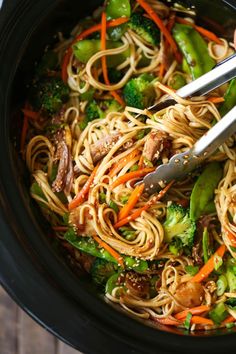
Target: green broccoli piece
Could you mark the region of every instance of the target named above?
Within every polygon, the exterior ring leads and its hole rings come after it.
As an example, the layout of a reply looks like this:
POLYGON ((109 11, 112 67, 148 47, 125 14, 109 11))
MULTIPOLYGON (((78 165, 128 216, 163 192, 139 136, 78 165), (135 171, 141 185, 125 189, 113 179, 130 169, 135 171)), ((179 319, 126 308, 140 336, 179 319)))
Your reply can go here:
POLYGON ((160 32, 159 30, 153 21, 149 19, 138 13, 133 13, 128 24, 131 30, 135 32, 146 41, 151 44, 154 45, 158 45, 160 42, 160 32))
POLYGON ((111 100, 106 100, 98 102, 99 101, 93 100, 87 104, 85 111, 85 117, 83 121, 80 125, 80 128, 83 129, 87 126, 88 123, 96 119, 103 118, 105 118, 107 114, 111 112, 115 112, 120 111, 121 107, 118 102, 113 99, 111 100))
POLYGON ((98 285, 105 285, 108 279, 116 272, 118 268, 117 265, 111 262, 109 262, 99 258, 96 258, 92 266, 91 273, 92 278, 95 284, 96 283, 98 285))
POLYGON ((229 292, 236 292, 236 260, 232 258, 229 257, 226 262, 226 274, 225 274, 227 281, 229 289, 229 292))
POLYGON ((125 101, 128 106, 135 107, 140 109, 144 109, 148 107, 154 103, 155 97, 155 90, 152 82, 153 80, 153 76, 149 74, 143 74, 138 77, 134 78, 133 78, 127 82, 123 90, 123 94, 125 101))
POLYGON ((69 88, 60 78, 52 77, 48 77, 34 82, 31 91, 29 95, 30 102, 35 110, 42 110, 46 113, 51 115, 58 112, 61 108, 63 104, 68 100, 69 96, 69 88))
POLYGON ((178 246, 178 250, 180 249, 179 242, 183 247, 187 246, 189 248, 191 248, 193 244, 195 231, 196 230, 196 226, 195 222, 190 219, 189 213, 189 209, 186 209, 176 204, 171 204, 167 209, 166 220, 163 225, 165 234, 164 238, 167 243, 171 243, 173 242, 178 246))

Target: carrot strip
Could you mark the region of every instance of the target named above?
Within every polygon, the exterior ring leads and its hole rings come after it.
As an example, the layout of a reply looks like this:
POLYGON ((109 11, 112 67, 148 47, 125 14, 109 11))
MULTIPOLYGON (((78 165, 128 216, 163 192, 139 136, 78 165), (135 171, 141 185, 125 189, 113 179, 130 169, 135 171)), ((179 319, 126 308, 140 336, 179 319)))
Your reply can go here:
POLYGON ((28 118, 25 114, 24 116, 23 125, 21 133, 21 138, 20 145, 21 153, 25 152, 24 151, 25 144, 26 140, 26 137, 28 129, 29 124, 28 123, 28 118))
POLYGON ((178 53, 178 48, 176 43, 173 38, 171 34, 166 27, 163 22, 157 14, 148 3, 144 0, 137 0, 137 1, 139 4, 148 14, 158 27, 165 37, 173 50, 174 53, 176 58, 179 63, 181 62, 181 56, 179 52, 178 53))
POLYGON ((167 28, 170 33, 175 23, 175 14, 172 14, 170 17, 166 27, 167 27, 167 28))
MULTIPOLYGON (((92 34, 101 30, 101 23, 93 26, 85 30, 76 37, 71 44, 71 45, 67 50, 64 56, 62 63, 62 80, 67 83, 67 67, 69 63, 71 55, 73 54, 73 50, 71 46, 78 41, 83 39, 87 37, 92 34)), ((116 19, 108 21, 107 24, 107 28, 115 27, 127 22, 130 19, 127 17, 121 17, 116 19)))
POLYGON ((165 66, 164 63, 161 63, 159 69, 159 77, 162 78, 164 77, 165 70, 165 66))
POLYGON ((139 178, 144 176, 149 173, 154 171, 156 169, 154 168, 144 168, 139 170, 130 172, 124 175, 117 178, 111 185, 111 190, 119 185, 124 183, 130 180, 135 178, 139 178))
POLYGON ((81 204, 83 203, 89 192, 89 190, 92 184, 97 171, 99 166, 99 163, 94 169, 86 182, 75 198, 68 204, 68 208, 70 212, 72 210, 81 204))
POLYGON ((155 318, 155 322, 156 321, 161 324, 163 325, 167 325, 178 326, 182 323, 180 321, 170 318, 155 318))
POLYGON ((130 196, 128 201, 126 205, 121 209, 118 215, 118 220, 124 219, 124 218, 128 216, 130 212, 134 207, 138 201, 144 189, 144 184, 142 184, 137 186, 136 186, 134 190, 130 196))
POLYGON ((228 238, 230 242, 233 247, 236 247, 236 235, 232 232, 226 229, 224 229, 225 234, 227 238, 228 238))
POLYGON ((142 154, 138 163, 139 169, 141 169, 142 168, 144 163, 144 158, 142 154))
POLYGON ((226 250, 226 247, 223 243, 217 250, 199 271, 191 280, 193 282, 200 282, 206 278, 207 278, 210 273, 214 270, 214 260, 215 256, 223 257, 224 254, 226 250))
POLYGON ((23 114, 27 116, 27 118, 36 119, 38 118, 39 114, 40 113, 32 111, 29 109, 24 109, 26 108, 22 109, 22 112, 25 113, 23 114))
POLYGON ((187 315, 189 312, 194 315, 201 314, 203 312, 208 311, 210 310, 209 306, 203 305, 196 307, 185 310, 178 313, 174 316, 177 320, 185 319, 187 315))
POLYGON ((127 217, 117 222, 114 226, 114 228, 118 228, 134 220, 139 217, 142 213, 144 211, 145 211, 162 198, 166 193, 172 185, 174 182, 175 181, 171 181, 165 188, 160 191, 157 195, 152 198, 142 207, 136 210, 134 213, 127 217))
POLYGON ((215 103, 220 103, 224 102, 225 98, 224 100, 224 97, 210 97, 206 99, 211 102, 217 104, 215 103))
POLYGON ((176 22, 183 24, 185 24, 194 27, 195 29, 196 30, 205 37, 212 41, 213 41, 218 44, 222 44, 221 40, 212 32, 202 27, 198 26, 193 23, 179 17, 177 17, 176 20, 176 22))
POLYGON ((94 235, 93 237, 98 244, 103 248, 109 252, 117 261, 123 268, 124 266, 124 262, 122 256, 110 246, 105 242, 98 237, 99 236, 94 235))
POLYGON ((127 165, 127 163, 131 161, 139 154, 139 150, 137 149, 135 149, 123 159, 118 161, 119 162, 115 164, 109 172, 108 174, 110 177, 114 177, 123 167, 127 165))
POLYGON ((223 325, 224 325, 228 323, 232 323, 236 321, 236 319, 231 315, 229 316, 225 319, 225 320, 220 323, 223 325))
POLYGON ((191 321, 192 324, 210 325, 214 325, 214 322, 210 319, 205 318, 200 316, 192 316, 191 321))

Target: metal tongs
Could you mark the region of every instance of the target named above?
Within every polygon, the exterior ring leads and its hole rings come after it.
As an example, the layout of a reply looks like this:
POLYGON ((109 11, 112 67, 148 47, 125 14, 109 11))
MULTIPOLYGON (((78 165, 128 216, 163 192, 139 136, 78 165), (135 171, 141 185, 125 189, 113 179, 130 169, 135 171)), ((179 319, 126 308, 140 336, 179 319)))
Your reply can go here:
MULTIPOLYGON (((191 149, 183 153, 177 154, 172 157, 167 164, 159 165, 155 171, 145 176, 143 180, 137 183, 145 183, 145 193, 152 194, 160 190, 162 185, 174 180, 180 180, 184 177, 189 174, 211 155, 231 136, 236 132, 236 105, 217 123, 203 136, 199 139, 191 149)), ((236 54, 233 54, 213 68, 212 70, 194 81, 186 85, 177 91, 176 94, 182 98, 204 95, 235 77, 236 77, 236 54)), ((170 97, 163 101, 156 104, 147 110, 153 113, 176 103, 176 101, 170 97)))

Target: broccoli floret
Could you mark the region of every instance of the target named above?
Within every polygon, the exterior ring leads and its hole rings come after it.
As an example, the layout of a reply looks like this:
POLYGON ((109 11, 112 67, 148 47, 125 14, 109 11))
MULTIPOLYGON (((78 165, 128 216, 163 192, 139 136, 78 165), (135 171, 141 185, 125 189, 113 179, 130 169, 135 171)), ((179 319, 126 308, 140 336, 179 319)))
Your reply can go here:
POLYGON ((113 263, 105 261, 105 260, 98 258, 96 258, 92 266, 91 273, 93 281, 98 285, 105 285, 107 281, 117 270, 117 265, 113 263))
POLYGON ((187 247, 191 248, 193 244, 195 229, 196 231, 196 226, 195 222, 190 219, 189 213, 189 209, 186 209, 180 206, 175 204, 171 204, 167 209, 166 220, 163 225, 165 234, 164 238, 167 243, 173 243, 178 244, 178 250, 180 241, 183 247, 187 246, 187 247))
POLYGON ((149 43, 153 45, 158 45, 160 42, 160 32, 159 30, 153 21, 149 19, 138 13, 133 13, 130 19, 129 23, 129 27, 141 37, 149 43))
POLYGON ((127 105, 132 107, 136 107, 137 108, 142 109, 146 108, 154 103, 155 97, 155 90, 152 82, 153 78, 153 76, 148 74, 143 74, 138 77, 132 79, 128 81, 124 88, 123 93, 124 98, 127 105))
POLYGON ((98 102, 95 100, 93 100, 87 104, 85 111, 85 117, 83 121, 80 126, 82 130, 83 129, 87 126, 88 123, 96 119, 101 118, 105 118, 107 114, 111 112, 115 112, 120 111, 121 107, 118 102, 112 99, 113 100, 106 100, 98 102))
POLYGON ((226 273, 225 275, 227 280, 229 291, 230 292, 236 292, 236 260, 232 258, 228 258, 226 264, 226 273))
POLYGON ((61 108, 63 104, 68 100, 69 96, 69 89, 60 78, 48 77, 49 78, 44 78, 35 82, 34 83, 30 93, 30 102, 35 110, 42 110, 46 113, 51 114, 57 113, 61 108))

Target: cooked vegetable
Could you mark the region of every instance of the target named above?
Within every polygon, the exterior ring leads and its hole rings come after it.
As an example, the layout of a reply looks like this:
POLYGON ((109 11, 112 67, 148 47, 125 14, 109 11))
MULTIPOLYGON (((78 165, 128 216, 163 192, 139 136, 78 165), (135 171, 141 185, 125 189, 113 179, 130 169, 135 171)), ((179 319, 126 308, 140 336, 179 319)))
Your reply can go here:
POLYGON ((98 258, 96 258, 92 266, 91 273, 93 281, 98 285, 105 285, 105 284, 110 277, 117 271, 117 267, 114 263, 105 261, 105 260, 98 258))
POLYGON ((139 199, 144 189, 144 184, 143 184, 136 186, 134 190, 130 196, 128 201, 126 205, 121 209, 118 215, 118 220, 120 220, 128 216, 131 211, 135 206, 139 199))
POLYGON ((167 207, 167 212, 166 219, 163 225, 165 234, 164 237, 165 242, 170 243, 176 239, 181 242, 182 247, 187 246, 191 248, 193 244, 194 236, 196 228, 195 222, 192 221, 189 216, 189 210, 182 207, 174 203, 167 207))
POLYGON ((213 307, 213 309, 209 312, 209 316, 214 322, 215 323, 219 325, 224 320, 225 320, 228 314, 226 307, 223 302, 221 302, 219 303, 213 307))
POLYGON ((129 27, 147 42, 152 44, 153 45, 158 45, 160 42, 160 32, 159 30, 153 21, 145 17, 141 14, 137 13, 133 13, 128 24, 129 27))
MULTIPOLYGON (((131 14, 131 10, 130 1, 128 0, 109 0, 106 5, 106 9, 105 9, 107 16, 107 20, 119 18, 124 16, 129 18, 131 14)), ((109 38, 115 41, 119 40, 126 30, 127 26, 128 25, 124 24, 119 26, 118 26, 108 30, 109 38)))
POLYGON ((172 78, 169 83, 169 86, 174 89, 177 90, 184 86, 187 83, 185 77, 181 74, 177 74, 179 73, 175 74, 172 78))
POLYGON ((225 275, 227 280, 229 291, 230 292, 236 292, 236 260, 232 258, 229 257, 226 262, 226 271, 225 275))
POLYGON ((232 80, 231 80, 226 92, 224 96, 224 101, 220 107, 219 111, 221 115, 222 116, 223 116, 231 110, 236 104, 236 78, 232 80))
POLYGON ((112 189, 120 185, 121 184, 125 183, 130 180, 135 178, 139 178, 144 176, 149 173, 154 171, 154 168, 144 168, 137 171, 129 172, 124 175, 119 177, 112 183, 111 187, 112 189))
POLYGON ((65 85, 61 79, 54 77, 50 77, 46 78, 43 78, 34 82, 32 87, 30 91, 30 102, 35 110, 42 110, 47 113, 51 115, 58 112, 62 108, 63 104, 68 100, 69 96, 69 89, 67 85, 65 85))
MULTIPOLYGON (((84 39, 86 40, 81 40, 74 44, 73 46, 73 50, 74 54, 78 60, 82 63, 86 64, 92 56, 98 52, 101 48, 101 40, 99 39, 84 39)), ((106 59, 108 68, 113 67, 115 67, 125 61, 129 55, 129 50, 127 50, 117 55, 107 56, 106 59)), ((109 41, 106 41, 106 48, 108 49, 112 49, 117 48, 123 45, 123 43, 119 41, 116 42, 107 40, 109 41)))
MULTIPOLYGON (((83 252, 90 254, 94 256, 116 264, 118 264, 117 260, 106 250, 105 249, 100 247, 98 243, 91 237, 79 237, 71 227, 65 234, 64 237, 66 241, 67 241, 73 246, 83 252)), ((125 267, 129 269, 133 269, 139 272, 142 272, 148 269, 148 264, 145 260, 141 260, 137 259, 127 256, 122 256, 124 263, 125 267)))
POLYGON ((209 248, 209 236, 207 228, 205 226, 203 233, 202 243, 203 253, 204 263, 207 263, 208 260, 210 255, 209 248))
POLYGON ((215 61, 210 56, 208 52, 207 45, 203 38, 201 36, 195 29, 188 25, 179 24, 175 24, 173 28, 173 35, 188 64, 193 80, 199 77, 205 73, 211 70, 215 65, 215 61))
POLYGON ((155 99, 155 91, 153 85, 153 76, 148 74, 143 74, 138 77, 132 79, 128 81, 123 90, 123 93, 125 101, 128 106, 135 107, 141 109, 143 109, 153 104, 153 103, 155 99))
POLYGON ((117 285, 118 287, 118 282, 120 274, 118 273, 116 273, 112 275, 107 281, 105 289, 105 292, 110 294, 111 295, 113 290, 117 285))
POLYGON ((217 287, 217 296, 222 296, 226 290, 227 288, 227 284, 228 286, 227 280, 225 275, 221 274, 218 279, 216 283, 217 287))
POLYGON ((200 270, 191 280, 193 282, 200 282, 208 277, 214 269, 214 264, 215 256, 223 258, 224 254, 226 250, 226 247, 223 243, 211 257, 208 261, 200 270))
POLYGON ((206 209, 214 198, 214 192, 222 176, 222 169, 221 165, 217 162, 213 162, 208 164, 199 177, 196 182, 192 191, 190 199, 190 218, 193 220, 197 220, 202 215, 207 214, 206 209))

